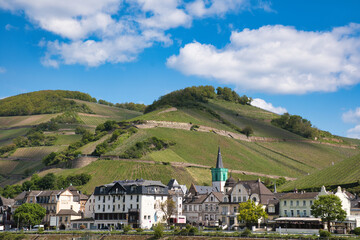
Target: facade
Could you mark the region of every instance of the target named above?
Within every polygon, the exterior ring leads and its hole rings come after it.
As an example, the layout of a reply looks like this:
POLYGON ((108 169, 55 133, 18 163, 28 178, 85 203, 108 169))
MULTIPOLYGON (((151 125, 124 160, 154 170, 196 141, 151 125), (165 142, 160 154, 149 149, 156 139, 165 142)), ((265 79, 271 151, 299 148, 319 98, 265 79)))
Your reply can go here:
POLYGON ((269 203, 273 203, 276 198, 274 194, 259 180, 261 179, 256 180, 242 181, 240 180, 236 182, 231 176, 226 182, 225 187, 225 193, 223 198, 219 206, 219 217, 222 225, 226 225, 231 229, 239 227, 243 227, 245 224, 238 221, 237 217, 238 215, 238 209, 239 203, 245 202, 249 200, 253 201, 256 205, 261 203, 266 211, 267 210, 269 203))
POLYGON ((319 194, 319 192, 295 192, 291 193, 288 193, 284 195, 280 198, 280 214, 278 214, 282 217, 311 217, 311 207, 317 198, 319 194))
POLYGON ((14 207, 15 209, 24 203, 37 203, 46 209, 46 214, 42 222, 49 225, 51 217, 57 217, 62 220, 64 216, 64 221, 59 221, 58 226, 64 229, 69 227, 69 221, 65 221, 65 219, 69 220, 79 218, 81 218, 81 214, 80 207, 81 207, 80 200, 80 194, 73 194, 74 190, 72 186, 70 188, 63 190, 32 191, 25 191, 18 195, 15 199, 14 207), (64 210, 70 210, 65 213, 71 213, 70 215, 68 214, 63 215, 64 210), (63 222, 64 224, 59 223, 63 222))
POLYGON ((12 205, 14 204, 14 200, 12 199, 8 199, 1 196, 0 197, 0 226, 3 227, 3 230, 8 230, 13 226, 15 225, 12 220, 12 205))
MULTIPOLYGON (((89 199, 85 206, 85 217, 94 219, 94 225, 97 229, 110 228, 115 228, 119 229, 126 225, 130 225, 134 228, 139 228, 150 229, 155 224, 163 221, 163 212, 160 211, 159 206, 168 199, 169 195, 168 187, 164 185, 159 181, 152 181, 140 179, 132 180, 116 181, 110 184, 103 185, 96 187, 94 193, 89 199)), ((181 198, 176 202, 181 205, 181 198)))

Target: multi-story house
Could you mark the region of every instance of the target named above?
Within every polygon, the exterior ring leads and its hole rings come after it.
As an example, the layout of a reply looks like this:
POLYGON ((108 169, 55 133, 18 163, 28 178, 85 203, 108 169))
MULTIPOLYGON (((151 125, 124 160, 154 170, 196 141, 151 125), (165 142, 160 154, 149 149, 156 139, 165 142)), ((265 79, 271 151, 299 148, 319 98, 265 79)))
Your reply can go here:
POLYGON ((1 196, 0 197, 0 229, 3 230, 8 230, 10 229, 12 224, 14 225, 12 221, 12 205, 14 204, 14 200, 12 199, 5 198, 1 196))
MULTIPOLYGON (((130 225, 134 228, 141 228, 148 229, 158 222, 163 222, 163 217, 164 213, 160 210, 160 204, 165 202, 168 198, 173 196, 169 195, 168 187, 163 184, 159 181, 154 181, 139 179, 135 180, 115 181, 112 183, 96 187, 94 193, 90 197, 85 206, 85 217, 94 219, 93 225, 98 229, 107 228, 121 228, 125 225, 130 225)), ((177 206, 181 206, 182 202, 178 199, 177 206)), ((75 222, 81 223, 81 220, 75 222)), ((79 227, 74 225, 73 227, 79 227)))
MULTIPOLYGON (((245 202, 249 200, 253 201, 256 205, 261 203, 266 211, 269 204, 273 204, 276 199, 275 195, 259 180, 261 179, 256 180, 240 181, 242 180, 236 181, 231 176, 226 182, 224 187, 225 191, 224 197, 219 205, 219 217, 222 225, 227 225, 231 229, 236 228, 240 226, 244 226, 246 224, 238 221, 238 209, 239 203, 245 202)), ((273 209, 268 209, 271 211, 273 209)))
POLYGON ((73 192, 70 187, 70 189, 60 190, 32 191, 25 191, 18 195, 15 199, 14 207, 15 209, 24 203, 37 203, 46 209, 46 214, 42 222, 49 226, 51 217, 57 217, 58 219, 57 223, 60 228, 64 229, 70 227, 70 221, 72 220, 81 218, 80 203, 80 194, 74 196, 73 192))

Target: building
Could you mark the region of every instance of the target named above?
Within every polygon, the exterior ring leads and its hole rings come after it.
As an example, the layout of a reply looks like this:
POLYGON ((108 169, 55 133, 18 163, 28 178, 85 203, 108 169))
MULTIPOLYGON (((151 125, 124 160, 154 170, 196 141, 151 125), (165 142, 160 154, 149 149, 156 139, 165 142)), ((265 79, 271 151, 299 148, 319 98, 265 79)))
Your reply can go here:
POLYGON ((15 224, 12 220, 12 205, 14 204, 14 200, 12 199, 5 198, 1 196, 0 197, 0 227, 4 230, 8 230, 12 227, 10 226, 14 226, 15 224))
POLYGON ((224 168, 222 159, 220 147, 218 149, 217 161, 216 166, 215 168, 211 168, 212 180, 212 186, 218 190, 218 192, 224 192, 224 186, 227 179, 228 173, 228 169, 226 168, 224 168))
POLYGON ((81 218, 81 214, 80 207, 81 209, 80 198, 81 194, 74 190, 74 189, 71 185, 68 189, 62 190, 31 191, 25 191, 16 196, 14 206, 15 209, 24 203, 37 203, 46 209, 46 214, 43 220, 43 222, 46 226, 50 226, 50 221, 53 216, 58 218, 58 223, 57 228, 65 229, 70 227, 70 220, 75 219, 81 218))
MULTIPOLYGON (((159 222, 163 222, 163 217, 164 213, 160 210, 160 204, 165 202, 170 196, 170 198, 178 196, 181 197, 176 201, 176 205, 182 207, 182 201, 182 196, 174 191, 174 195, 169 195, 168 187, 163 184, 159 181, 154 181, 139 179, 135 180, 115 181, 112 183, 96 187, 85 206, 85 217, 88 219, 94 219, 93 226, 98 229, 111 228, 119 229, 126 225, 131 225, 131 227, 136 228, 150 229, 155 224, 159 222)), ((88 226, 90 229, 91 221, 88 221, 88 226)), ((181 211, 177 210, 177 214, 181 214, 181 211)), ((76 227, 80 227, 78 223, 76 227)))
POLYGON ((226 182, 224 187, 225 191, 224 197, 219 205, 219 213, 222 226, 225 225, 232 229, 245 226, 245 224, 241 222, 238 222, 238 209, 239 203, 245 202, 249 200, 253 201, 257 205, 261 203, 265 210, 267 210, 268 205, 276 200, 275 195, 259 180, 252 180, 242 181, 240 180, 236 181, 231 176, 226 182))

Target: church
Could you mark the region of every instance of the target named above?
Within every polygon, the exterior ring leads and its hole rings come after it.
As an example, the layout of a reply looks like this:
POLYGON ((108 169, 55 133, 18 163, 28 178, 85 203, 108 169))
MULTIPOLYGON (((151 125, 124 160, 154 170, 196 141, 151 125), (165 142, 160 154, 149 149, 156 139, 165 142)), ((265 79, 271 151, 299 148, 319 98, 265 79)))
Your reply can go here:
POLYGON ((233 229, 241 226, 244 224, 238 222, 237 218, 238 212, 238 207, 239 203, 248 201, 248 198, 258 204, 262 204, 266 208, 271 205, 276 201, 276 196, 259 180, 248 180, 244 181, 240 180, 236 180, 230 176, 228 179, 228 169, 224 167, 220 148, 219 146, 215 168, 211 168, 212 180, 212 186, 202 186, 191 184, 185 199, 183 206, 183 213, 187 218, 188 223, 195 225, 214 227, 221 225, 229 229, 233 229))

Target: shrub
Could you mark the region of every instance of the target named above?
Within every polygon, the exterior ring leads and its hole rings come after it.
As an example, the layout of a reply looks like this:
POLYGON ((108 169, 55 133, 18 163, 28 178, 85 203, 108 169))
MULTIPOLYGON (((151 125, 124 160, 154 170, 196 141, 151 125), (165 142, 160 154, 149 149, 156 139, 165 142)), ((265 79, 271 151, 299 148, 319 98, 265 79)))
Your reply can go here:
POLYGON ((353 230, 353 231, 355 235, 360 235, 360 227, 358 227, 353 230))
POLYGON ((144 231, 142 228, 138 228, 137 227, 136 232, 139 232, 140 233, 144 231))
POLYGON ((196 235, 194 234, 198 233, 198 229, 197 228, 193 226, 193 228, 192 226, 189 230, 189 235, 196 235))
POLYGON ((123 229, 123 232, 126 233, 130 231, 132 229, 130 225, 125 225, 123 229))
POLYGON ((247 237, 251 235, 252 233, 250 229, 246 228, 241 234, 241 236, 247 237))
POLYGON ((164 228, 162 224, 157 224, 153 227, 154 233, 154 238, 157 239, 161 239, 159 238, 163 237, 164 233, 164 228))
POLYGON ((37 233, 42 234, 44 232, 44 228, 40 227, 37 232, 37 233))
POLYGON ((320 237, 330 237, 331 235, 331 233, 329 231, 323 230, 320 229, 319 232, 320 237))

